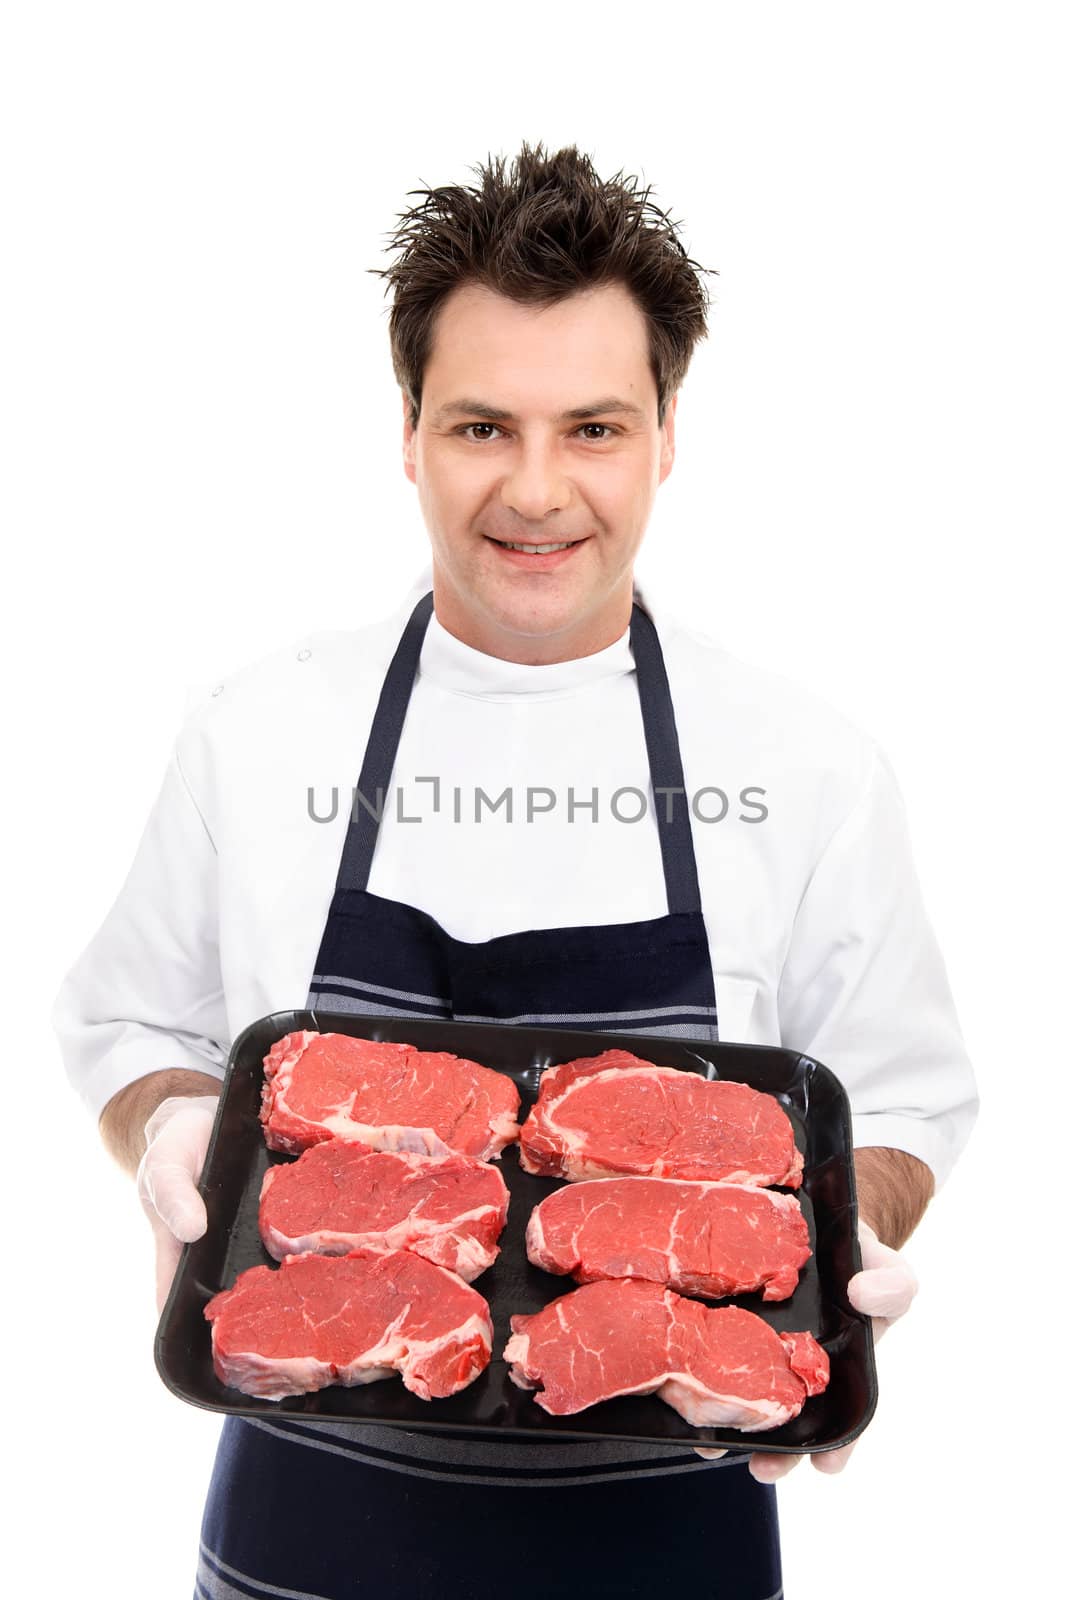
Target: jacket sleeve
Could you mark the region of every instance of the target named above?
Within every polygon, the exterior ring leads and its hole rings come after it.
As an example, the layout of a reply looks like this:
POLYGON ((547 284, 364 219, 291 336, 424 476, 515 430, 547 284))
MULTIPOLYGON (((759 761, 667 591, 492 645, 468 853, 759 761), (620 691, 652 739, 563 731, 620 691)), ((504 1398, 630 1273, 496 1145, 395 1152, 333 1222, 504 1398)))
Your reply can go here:
POLYGON ((52 1019, 69 1079, 96 1118, 112 1096, 127 1084, 154 1071, 177 1068, 205 1072, 223 1079, 228 1052, 228 1029, 219 962, 217 860, 216 849, 182 771, 179 736, 126 880, 105 919, 63 982, 53 1005, 52 1019))
POLYGON ((924 908, 914 866, 903 802, 896 779, 881 749, 875 744, 865 785, 859 799, 832 835, 809 878, 798 909, 779 988, 779 1016, 782 1044, 811 1054, 843 1082, 851 1102, 854 1145, 895 1147, 923 1159, 941 1189, 973 1129, 979 1102, 974 1074, 961 1033, 942 957, 924 908))

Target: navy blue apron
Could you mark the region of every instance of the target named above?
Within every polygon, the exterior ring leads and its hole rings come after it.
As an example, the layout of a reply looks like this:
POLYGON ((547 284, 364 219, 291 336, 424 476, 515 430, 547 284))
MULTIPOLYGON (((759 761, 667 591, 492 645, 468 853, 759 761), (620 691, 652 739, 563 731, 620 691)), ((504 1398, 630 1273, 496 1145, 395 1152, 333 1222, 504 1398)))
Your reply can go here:
MULTIPOLYGON (((203 1521, 197 1592, 200 1600, 275 1595, 338 1600, 352 1594, 431 1600, 532 1600, 550 1586, 562 1594, 649 1595, 674 1578, 694 1585, 705 1600, 777 1600, 782 1591, 775 1487, 753 1479, 746 1454, 706 1462, 688 1449, 613 1441, 586 1446, 572 1441, 482 1441, 381 1427, 228 1417, 223 1427, 203 1521)), ((433 603, 432 590, 415 605, 387 672, 369 735, 334 892, 306 1004, 325 1010, 668 1035, 714 1042, 718 1037, 714 981, 669 684, 654 623, 635 601, 630 629, 668 901, 667 915, 645 921, 518 932, 475 943, 454 939, 426 912, 367 891, 378 828, 433 603)))

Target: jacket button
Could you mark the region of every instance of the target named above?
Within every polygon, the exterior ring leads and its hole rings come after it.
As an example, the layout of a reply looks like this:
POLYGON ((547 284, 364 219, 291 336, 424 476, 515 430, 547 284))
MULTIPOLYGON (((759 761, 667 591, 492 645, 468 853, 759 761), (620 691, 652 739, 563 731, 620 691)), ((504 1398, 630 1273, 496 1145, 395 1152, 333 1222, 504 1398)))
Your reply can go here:
POLYGON ((310 649, 304 648, 298 652, 297 657, 298 661, 305 661, 310 657, 311 653, 310 649))
POLYGON ((212 697, 216 697, 223 692, 224 684, 217 684, 211 691, 212 697))

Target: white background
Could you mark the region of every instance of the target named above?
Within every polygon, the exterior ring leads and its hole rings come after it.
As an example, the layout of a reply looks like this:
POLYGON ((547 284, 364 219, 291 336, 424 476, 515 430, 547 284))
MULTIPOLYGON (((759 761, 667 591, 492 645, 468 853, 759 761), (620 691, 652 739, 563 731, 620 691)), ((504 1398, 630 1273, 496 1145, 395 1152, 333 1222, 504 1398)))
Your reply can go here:
POLYGON ((808 683, 883 741, 907 797, 916 857, 984 1097, 977 1133, 906 1251, 922 1282, 913 1310, 879 1345, 880 1408, 842 1476, 826 1477, 805 1463, 778 1487, 787 1597, 1038 1594, 1059 1572, 1051 1520, 1063 1325, 1050 1302, 1062 1277, 1050 1177, 1061 1169, 1062 1023, 1062 480, 1053 463, 1064 437, 1063 58, 1052 5, 807 5, 385 8, 357 17, 356 6, 36 4, 7 11, 0 44, 5 592, 5 914, 8 948, 8 1275, 18 1310, 3 1411, 6 1464, 24 1491, 4 1565, 8 1592, 164 1599, 190 1595, 200 1511, 219 1423, 171 1397, 155 1375, 149 1230, 64 1076, 46 1015, 59 982, 119 892, 190 690, 314 627, 359 625, 398 603, 428 553, 414 489, 401 473, 400 408, 386 337, 384 236, 414 188, 473 180, 472 163, 538 139, 587 149, 603 175, 635 171, 678 221, 692 255, 718 270, 712 326, 678 401, 678 462, 659 495, 639 564, 676 612, 696 617, 729 647, 808 683), (48 1579, 17 1576, 26 1551, 51 1563, 48 1579))

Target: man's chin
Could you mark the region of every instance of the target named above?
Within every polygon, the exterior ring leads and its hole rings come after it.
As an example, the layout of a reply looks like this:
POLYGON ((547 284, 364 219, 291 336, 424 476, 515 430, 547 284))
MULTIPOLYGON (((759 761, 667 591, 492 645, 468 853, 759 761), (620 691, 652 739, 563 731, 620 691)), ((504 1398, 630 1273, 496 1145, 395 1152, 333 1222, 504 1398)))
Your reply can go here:
POLYGON ((554 571, 523 571, 516 563, 500 561, 495 550, 488 548, 465 568, 445 570, 435 563, 436 606, 443 624, 489 653, 509 655, 508 640, 526 644, 537 640, 565 642, 572 638, 578 654, 589 649, 588 636, 600 633, 595 616, 615 586, 608 583, 591 551, 580 551, 581 565, 565 563, 554 571))

